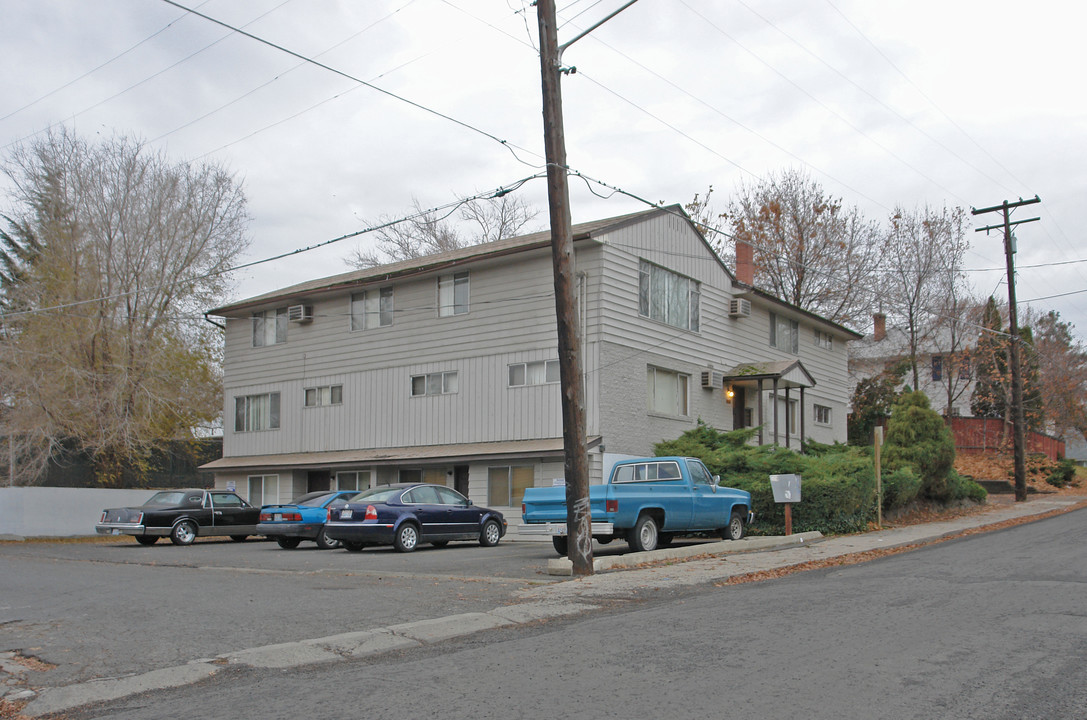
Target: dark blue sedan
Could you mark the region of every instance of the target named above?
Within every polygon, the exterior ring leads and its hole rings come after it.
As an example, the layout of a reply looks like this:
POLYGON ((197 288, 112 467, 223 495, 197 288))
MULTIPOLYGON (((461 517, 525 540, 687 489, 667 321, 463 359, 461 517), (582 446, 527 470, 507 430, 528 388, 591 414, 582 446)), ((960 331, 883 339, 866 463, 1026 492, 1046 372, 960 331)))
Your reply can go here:
POLYGON ((488 508, 475 506, 472 501, 447 486, 428 484, 398 484, 374 488, 360 493, 343 506, 330 508, 325 530, 327 537, 339 541, 349 551, 358 552, 368 545, 393 545, 399 552, 411 552, 422 542, 441 547, 454 540, 474 540, 484 547, 494 547, 506 533, 507 524, 501 513, 488 508))
POLYGON ((259 522, 256 527, 256 533, 275 539, 283 549, 295 549, 302 540, 314 540, 320 549, 332 549, 340 546, 339 541, 330 539, 325 532, 325 525, 330 509, 341 506, 350 498, 358 494, 358 491, 321 491, 309 493, 298 498, 292 504, 266 505, 261 508, 259 522))

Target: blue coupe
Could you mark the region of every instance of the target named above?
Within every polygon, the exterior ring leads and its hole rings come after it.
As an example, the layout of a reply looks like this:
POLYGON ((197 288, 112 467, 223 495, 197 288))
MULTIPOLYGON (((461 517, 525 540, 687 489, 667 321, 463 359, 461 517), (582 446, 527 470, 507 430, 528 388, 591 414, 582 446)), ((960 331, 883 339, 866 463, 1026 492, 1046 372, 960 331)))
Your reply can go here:
POLYGON ((347 491, 325 491, 311 492, 296 499, 293 504, 266 505, 261 508, 259 522, 256 527, 256 533, 264 535, 277 541, 280 547, 286 549, 296 548, 302 540, 314 540, 320 549, 332 549, 340 546, 340 542, 328 537, 325 531, 326 520, 330 511, 345 504, 348 499, 358 494, 354 489, 347 491))
POLYGON ((494 547, 506 533, 507 523, 502 514, 492 509, 476 506, 466 497, 446 486, 427 484, 398 484, 374 488, 360 493, 341 506, 330 509, 325 531, 328 538, 339 541, 348 551, 357 552, 367 545, 393 545, 399 552, 412 552, 421 542, 440 547, 453 540, 473 540, 485 547, 494 547))

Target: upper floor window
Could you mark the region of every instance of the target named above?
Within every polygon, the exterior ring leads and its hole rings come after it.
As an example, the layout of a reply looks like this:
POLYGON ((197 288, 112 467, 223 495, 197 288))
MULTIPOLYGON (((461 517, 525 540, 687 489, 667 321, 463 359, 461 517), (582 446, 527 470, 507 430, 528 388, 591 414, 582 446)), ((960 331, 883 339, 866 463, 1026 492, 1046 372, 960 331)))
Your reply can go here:
POLYGON ((560 373, 558 360, 548 360, 535 362, 510 364, 508 383, 510 387, 556 383, 560 382, 560 373))
POLYGON ((342 404, 342 385, 332 385, 307 388, 305 390, 305 407, 313 407, 333 405, 338 405, 342 404))
POLYGON ((939 355, 933 355, 931 358, 931 379, 934 381, 941 381, 943 373, 943 358, 939 355))
POLYGON ((661 267, 642 260, 640 264, 639 291, 639 311, 640 315, 677 327, 694 331, 699 331, 700 283, 661 267))
POLYGON ((246 432, 273 429, 278 429, 280 425, 280 396, 278 392, 253 395, 239 396, 235 397, 235 432, 246 432))
POLYGON ((449 316, 469 313, 469 272, 465 271, 449 275, 439 276, 438 282, 439 316, 449 316))
POLYGON ((371 328, 391 326, 393 322, 393 287, 379 288, 351 294, 351 330, 353 331, 371 328))
POLYGON ((815 346, 829 350, 833 350, 833 337, 828 333, 815 329, 814 334, 815 346))
POLYGON ((647 403, 649 412, 675 416, 688 416, 688 376, 680 373, 649 367, 647 371, 647 403))
POLYGON ((778 349, 797 354, 799 350, 798 346, 799 328, 798 322, 774 313, 770 313, 770 346, 778 349))
POLYGON ((287 307, 252 313, 252 343, 254 347, 266 346, 286 342, 287 337, 288 317, 287 307))
POLYGON ((411 377, 411 393, 412 397, 421 396, 451 394, 458 393, 458 380, 456 371, 430 373, 423 375, 416 375, 411 377))

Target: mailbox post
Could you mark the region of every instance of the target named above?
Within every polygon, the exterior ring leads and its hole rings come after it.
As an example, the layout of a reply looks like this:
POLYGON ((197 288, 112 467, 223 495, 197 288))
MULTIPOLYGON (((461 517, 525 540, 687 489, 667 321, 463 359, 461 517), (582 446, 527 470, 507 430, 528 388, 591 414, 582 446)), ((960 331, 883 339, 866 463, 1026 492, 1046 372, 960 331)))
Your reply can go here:
POLYGON ((801 501, 801 476, 794 474, 780 474, 778 475, 770 475, 770 480, 775 502, 785 504, 785 532, 787 536, 792 534, 792 528, 791 505, 801 501))

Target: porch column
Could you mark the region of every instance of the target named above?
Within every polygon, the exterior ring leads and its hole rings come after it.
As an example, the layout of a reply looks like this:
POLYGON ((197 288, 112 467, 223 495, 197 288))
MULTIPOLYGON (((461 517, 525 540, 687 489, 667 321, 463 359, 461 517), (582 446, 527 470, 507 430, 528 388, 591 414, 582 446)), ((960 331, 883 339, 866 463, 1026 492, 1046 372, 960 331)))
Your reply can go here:
POLYGON ((772 382, 772 410, 774 430, 773 431, 773 444, 780 445, 779 437, 778 390, 778 378, 775 377, 772 382))
POLYGON ((764 418, 763 379, 757 379, 757 398, 758 428, 758 443, 760 446, 764 444, 764 418))
POLYGON ((790 398, 791 387, 787 385, 785 388, 785 401, 784 405, 785 409, 785 448, 791 448, 791 435, 790 431, 792 425, 791 421, 792 417, 790 398))
POLYGON ((805 427, 805 423, 806 415, 804 407, 805 389, 802 385, 800 388, 800 449, 801 453, 805 452, 806 448, 805 440, 806 436, 805 427))

